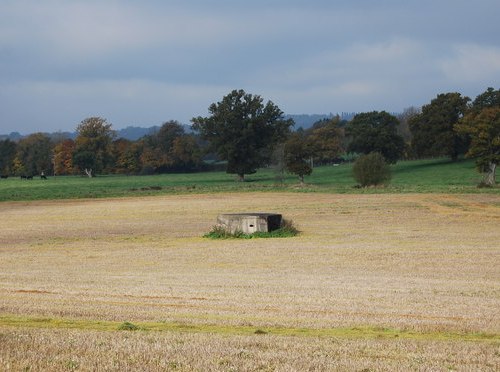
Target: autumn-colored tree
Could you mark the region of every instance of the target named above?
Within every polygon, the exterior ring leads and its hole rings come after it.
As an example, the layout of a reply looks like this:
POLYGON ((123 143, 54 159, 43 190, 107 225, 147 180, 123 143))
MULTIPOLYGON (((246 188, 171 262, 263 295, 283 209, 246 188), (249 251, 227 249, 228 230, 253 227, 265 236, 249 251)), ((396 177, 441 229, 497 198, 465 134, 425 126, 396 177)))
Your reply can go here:
POLYGON ((114 169, 113 170, 115 173, 130 174, 138 173, 141 168, 141 163, 140 159, 143 147, 143 143, 140 141, 135 142, 122 138, 114 141, 113 146, 114 169))
POLYGON ((141 173, 144 174, 152 174, 158 171, 159 167, 160 168, 162 156, 161 152, 158 148, 154 148, 150 146, 149 147, 145 141, 143 143, 142 151, 140 155, 141 173))
POLYGON ((13 175, 19 176, 26 175, 26 170, 25 166, 19 158, 20 157, 16 156, 15 157, 12 162, 12 166, 11 171, 13 175))
POLYGON ((175 168, 185 171, 189 171, 197 169, 200 167, 202 159, 202 154, 201 149, 194 136, 189 135, 186 135, 175 138, 173 142, 172 147, 169 153, 172 164, 175 168))
POLYGON ((73 166, 73 153, 75 149, 75 142, 71 139, 65 139, 54 146, 53 152, 54 174, 57 175, 67 175, 74 174, 75 170, 73 166))

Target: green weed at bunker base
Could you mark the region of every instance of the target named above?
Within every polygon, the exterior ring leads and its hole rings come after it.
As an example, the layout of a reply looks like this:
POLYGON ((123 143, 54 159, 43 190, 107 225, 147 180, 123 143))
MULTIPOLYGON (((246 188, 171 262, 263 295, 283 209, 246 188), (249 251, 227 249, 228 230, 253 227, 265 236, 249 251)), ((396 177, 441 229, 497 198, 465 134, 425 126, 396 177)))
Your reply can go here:
POLYGON ((213 226, 211 230, 202 237, 213 239, 245 239, 268 238, 285 238, 294 237, 300 234, 300 232, 295 226, 292 220, 282 219, 280 228, 267 232, 263 232, 245 233, 240 230, 230 231, 226 228, 220 225, 213 226))

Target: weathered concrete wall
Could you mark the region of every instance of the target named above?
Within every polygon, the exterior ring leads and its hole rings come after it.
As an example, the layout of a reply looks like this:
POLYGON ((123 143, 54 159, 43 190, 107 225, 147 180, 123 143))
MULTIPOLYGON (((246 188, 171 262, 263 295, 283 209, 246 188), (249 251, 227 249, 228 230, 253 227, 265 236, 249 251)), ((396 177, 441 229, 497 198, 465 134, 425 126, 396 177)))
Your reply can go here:
POLYGON ((233 233, 237 231, 241 231, 244 233, 251 234, 257 232, 269 232, 280 228, 281 224, 282 216, 281 214, 265 213, 241 213, 239 214, 222 214, 217 217, 217 223, 225 229, 233 233))

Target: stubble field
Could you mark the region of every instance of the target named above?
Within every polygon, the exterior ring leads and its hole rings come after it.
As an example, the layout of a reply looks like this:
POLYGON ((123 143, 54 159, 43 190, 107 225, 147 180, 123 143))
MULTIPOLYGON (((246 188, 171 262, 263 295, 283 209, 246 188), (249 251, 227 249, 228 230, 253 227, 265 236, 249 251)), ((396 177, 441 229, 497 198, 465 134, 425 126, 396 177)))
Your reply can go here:
POLYGON ((7 370, 293 370, 496 370, 500 369, 500 195, 414 194, 350 195, 283 193, 233 193, 229 194, 178 195, 122 199, 63 201, 9 202, 0 204, 0 370, 7 370), (294 221, 302 233, 295 238, 236 240, 211 240, 201 237, 213 227, 217 214, 249 211, 277 212, 294 221))

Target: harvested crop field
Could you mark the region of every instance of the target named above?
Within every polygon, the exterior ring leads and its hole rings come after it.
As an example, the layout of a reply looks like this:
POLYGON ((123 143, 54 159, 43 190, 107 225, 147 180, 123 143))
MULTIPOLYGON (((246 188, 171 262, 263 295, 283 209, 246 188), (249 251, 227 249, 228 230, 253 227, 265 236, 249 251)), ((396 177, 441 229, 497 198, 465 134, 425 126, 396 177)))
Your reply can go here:
POLYGON ((500 195, 412 194, 348 195, 283 193, 234 193, 229 194, 177 195, 127 199, 18 202, 0 203, 0 369, 68 370, 123 369, 231 370, 378 369, 497 370, 500 366, 500 195), (279 212, 292 221, 303 232, 295 238, 235 240, 210 240, 202 237, 215 223, 217 213, 254 212, 279 212))

